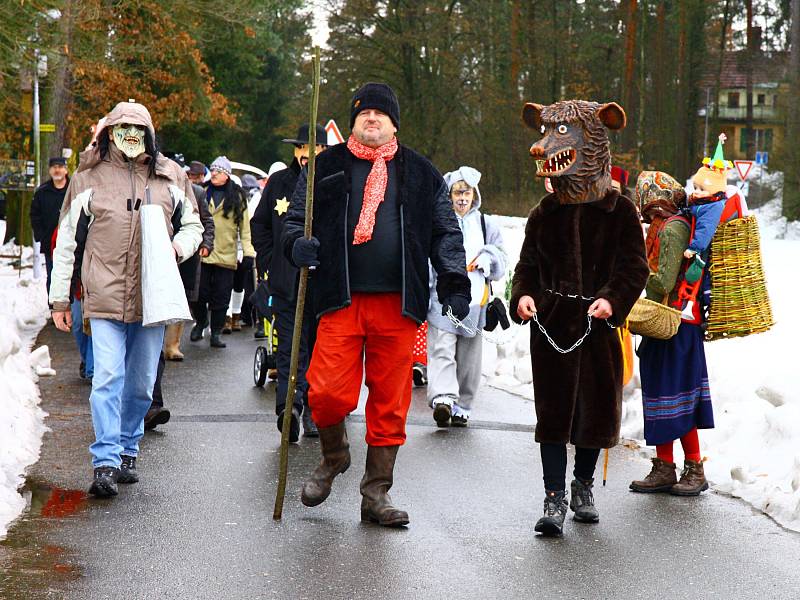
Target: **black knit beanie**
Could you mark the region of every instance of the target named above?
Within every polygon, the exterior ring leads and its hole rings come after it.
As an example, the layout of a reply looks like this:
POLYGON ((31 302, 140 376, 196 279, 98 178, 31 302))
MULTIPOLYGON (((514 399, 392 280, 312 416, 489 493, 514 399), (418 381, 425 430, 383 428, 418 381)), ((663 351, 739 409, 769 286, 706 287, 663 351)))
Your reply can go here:
POLYGON ((389 85, 382 83, 378 83, 371 82, 365 84, 356 91, 351 101, 351 113, 350 128, 352 129, 357 115, 362 111, 370 108, 378 110, 388 115, 396 128, 399 130, 400 120, 400 112, 399 103, 396 94, 389 85))

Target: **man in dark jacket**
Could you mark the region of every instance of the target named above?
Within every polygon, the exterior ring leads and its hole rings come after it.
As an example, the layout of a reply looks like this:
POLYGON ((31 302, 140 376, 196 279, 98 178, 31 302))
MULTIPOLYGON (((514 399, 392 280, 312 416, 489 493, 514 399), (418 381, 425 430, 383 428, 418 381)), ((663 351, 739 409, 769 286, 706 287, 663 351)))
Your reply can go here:
POLYGON ((284 226, 282 241, 284 252, 296 266, 314 268, 312 305, 319 320, 317 338, 308 373, 310 407, 320 432, 322 461, 304 485, 301 500, 307 506, 315 506, 327 499, 334 478, 350 466, 350 453, 343 419, 357 407, 365 364, 368 392, 366 414, 368 448, 365 474, 361 482, 361 519, 385 526, 404 526, 410 521, 407 513, 392 506, 388 493, 393 481, 393 470, 398 448, 405 442, 405 422, 411 399, 412 349, 417 326, 425 320, 429 301, 429 259, 438 275, 437 291, 445 308, 462 320, 469 312, 470 291, 462 235, 449 201, 443 178, 430 162, 412 150, 398 144, 395 134, 399 126, 399 105, 393 90, 385 84, 367 83, 356 92, 351 103, 351 135, 347 143, 328 148, 317 161, 314 196, 313 238, 304 238, 306 173, 301 172, 284 226))
MULTIPOLYGON (((251 235, 256 252, 259 272, 268 272, 268 285, 273 301, 272 306, 278 338, 277 361, 276 413, 278 429, 282 428, 288 385, 299 271, 280 250, 279 246, 285 218, 300 172, 308 161, 309 149, 309 125, 301 125, 295 138, 282 140, 295 146, 294 159, 289 167, 273 174, 268 180, 257 208, 251 220, 251 235)), ((315 319, 311 310, 303 321, 296 387, 290 433, 290 442, 299 441, 299 419, 302 415, 305 436, 316 437, 318 433, 307 406, 307 390, 306 372, 309 363, 312 332, 315 327, 315 319)), ((316 125, 316 134, 318 142, 316 148, 317 154, 325 148, 326 131, 322 126, 316 125)))
POLYGON ((34 239, 40 243, 40 252, 45 256, 47 280, 46 285, 49 294, 52 268, 53 264, 51 242, 54 231, 57 229, 60 212, 69 182, 66 159, 61 157, 54 157, 49 159, 49 172, 50 178, 36 189, 30 209, 30 218, 34 239))

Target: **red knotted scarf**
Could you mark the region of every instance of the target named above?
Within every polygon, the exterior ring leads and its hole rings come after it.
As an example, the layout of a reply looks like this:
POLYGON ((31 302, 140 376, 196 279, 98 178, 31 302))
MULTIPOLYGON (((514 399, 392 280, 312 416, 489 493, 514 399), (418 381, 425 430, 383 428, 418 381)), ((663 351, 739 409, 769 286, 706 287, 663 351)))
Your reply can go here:
POLYGON ((388 169, 386 163, 394 157, 398 148, 397 138, 394 138, 389 142, 377 148, 371 148, 360 143, 351 135, 347 142, 347 147, 355 157, 372 162, 372 167, 365 184, 363 196, 363 200, 358 222, 355 228, 353 244, 357 245, 369 241, 372 236, 377 210, 384 197, 388 181, 388 169))

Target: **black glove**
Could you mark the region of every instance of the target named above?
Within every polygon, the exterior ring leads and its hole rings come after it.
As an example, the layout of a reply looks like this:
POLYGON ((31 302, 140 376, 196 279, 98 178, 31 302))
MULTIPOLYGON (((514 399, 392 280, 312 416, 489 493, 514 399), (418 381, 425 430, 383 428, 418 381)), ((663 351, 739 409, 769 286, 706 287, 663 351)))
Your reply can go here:
POLYGON ((460 294, 453 294, 444 299, 442 306, 442 315, 447 315, 448 308, 452 309, 452 313, 459 321, 463 321, 469 314, 470 310, 469 301, 471 300, 467 296, 460 294))
POLYGON ((254 257, 244 256, 240 264, 245 271, 252 271, 254 264, 254 257))
POLYGON ((296 266, 314 268, 320 265, 318 258, 318 254, 320 243, 318 239, 314 237, 307 239, 304 237, 299 237, 294 243, 292 250, 292 260, 296 266))

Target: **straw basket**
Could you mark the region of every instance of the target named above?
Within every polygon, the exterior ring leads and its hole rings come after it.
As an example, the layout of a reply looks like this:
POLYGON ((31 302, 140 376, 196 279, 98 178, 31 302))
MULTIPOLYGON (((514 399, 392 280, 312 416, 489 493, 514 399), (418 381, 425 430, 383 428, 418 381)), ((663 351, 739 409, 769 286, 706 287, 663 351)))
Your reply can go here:
POLYGON ((719 226, 712 240, 710 269, 711 281, 711 301, 706 338, 711 340, 750 335, 768 330, 774 323, 764 275, 758 226, 755 216, 749 216, 733 220, 719 226))
POLYGON ((676 334, 681 320, 681 312, 666 305, 643 298, 639 298, 635 303, 628 317, 628 327, 632 333, 656 339, 669 339, 676 334))

